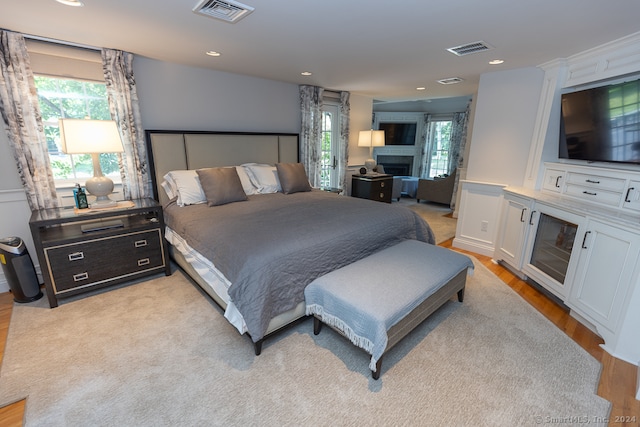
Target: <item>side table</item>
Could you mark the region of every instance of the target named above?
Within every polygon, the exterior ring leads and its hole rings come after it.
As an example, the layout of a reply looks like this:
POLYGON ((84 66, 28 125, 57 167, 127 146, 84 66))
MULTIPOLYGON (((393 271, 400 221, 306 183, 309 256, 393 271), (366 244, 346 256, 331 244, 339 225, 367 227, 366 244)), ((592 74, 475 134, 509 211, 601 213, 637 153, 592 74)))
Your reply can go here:
POLYGON ((79 210, 71 208, 58 208, 33 211, 29 223, 51 309, 58 306, 58 299, 164 271, 167 276, 171 274, 167 244, 164 239, 164 223, 162 207, 153 199, 140 199, 131 201, 120 202, 116 208, 93 210, 79 210))

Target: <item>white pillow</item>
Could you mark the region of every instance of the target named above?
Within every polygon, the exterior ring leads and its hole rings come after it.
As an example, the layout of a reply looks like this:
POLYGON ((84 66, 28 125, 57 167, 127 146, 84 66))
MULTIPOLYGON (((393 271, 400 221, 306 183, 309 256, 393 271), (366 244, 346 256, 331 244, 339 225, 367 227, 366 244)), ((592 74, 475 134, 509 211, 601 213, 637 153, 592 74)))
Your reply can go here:
POLYGON ((175 189, 168 181, 164 180, 163 180, 161 184, 160 184, 163 189, 168 197, 170 199, 174 199, 172 198, 176 197, 175 189))
POLYGON ((168 182, 177 198, 177 204, 181 206, 204 203, 207 201, 203 191, 197 174, 195 170, 175 170, 167 173, 163 178, 168 182))
POLYGON ((279 182, 276 166, 260 164, 244 164, 244 166, 252 183, 256 187, 259 194, 264 194, 275 193, 281 191, 281 186, 279 182))
POLYGON ((235 166, 236 170, 240 179, 241 183, 246 195, 251 195, 258 194, 258 190, 253 184, 248 174, 246 169, 242 166, 235 166))

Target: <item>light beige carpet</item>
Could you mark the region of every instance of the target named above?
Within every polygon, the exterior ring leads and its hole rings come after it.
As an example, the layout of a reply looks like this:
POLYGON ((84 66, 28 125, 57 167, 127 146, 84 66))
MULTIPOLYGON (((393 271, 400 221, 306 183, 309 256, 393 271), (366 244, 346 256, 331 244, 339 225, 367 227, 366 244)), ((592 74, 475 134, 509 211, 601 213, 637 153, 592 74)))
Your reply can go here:
POLYGON ((439 244, 455 236, 457 220, 450 217, 452 210, 445 205, 423 202, 417 203, 415 199, 411 198, 402 197, 399 202, 394 201, 393 203, 398 203, 414 211, 427 221, 433 230, 436 237, 436 243, 439 244))
POLYGON ((469 278, 463 305, 452 299, 386 355, 380 380, 372 380, 368 369, 369 357, 327 327, 314 337, 310 318, 266 341, 261 356, 255 356, 249 339, 239 336, 218 311, 180 272, 64 304, 55 309, 46 308, 46 298, 34 303, 15 305, 0 375, 0 404, 27 397, 25 426, 115 426, 312 425, 323 426, 348 425, 402 426, 407 425, 505 426, 536 425, 541 421, 579 416, 608 417, 609 403, 595 395, 601 365, 476 261, 475 274, 469 278))

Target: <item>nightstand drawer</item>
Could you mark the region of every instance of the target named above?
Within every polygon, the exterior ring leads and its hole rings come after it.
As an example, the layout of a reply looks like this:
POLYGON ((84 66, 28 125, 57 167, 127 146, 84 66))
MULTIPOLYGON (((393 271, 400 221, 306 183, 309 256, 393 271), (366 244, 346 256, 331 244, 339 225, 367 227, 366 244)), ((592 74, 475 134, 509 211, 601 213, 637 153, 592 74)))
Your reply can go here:
POLYGON ((102 238, 85 241, 78 243, 50 247, 44 249, 45 255, 50 272, 54 290, 56 294, 121 278, 165 266, 165 262, 160 229, 145 231, 102 238))

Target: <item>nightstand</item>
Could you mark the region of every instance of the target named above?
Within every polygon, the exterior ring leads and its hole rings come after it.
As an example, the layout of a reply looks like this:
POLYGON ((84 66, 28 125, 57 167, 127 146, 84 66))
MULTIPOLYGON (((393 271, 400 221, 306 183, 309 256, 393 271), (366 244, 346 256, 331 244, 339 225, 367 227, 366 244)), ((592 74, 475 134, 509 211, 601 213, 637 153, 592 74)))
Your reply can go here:
POLYGON ((392 196, 393 176, 386 174, 366 174, 364 175, 352 175, 352 185, 351 196, 356 197, 390 203, 392 196))
POLYGON ((34 211, 29 223, 51 308, 58 307, 58 299, 165 271, 166 276, 171 274, 167 245, 164 239, 164 220, 161 206, 151 198, 118 202, 118 208, 93 210, 79 210, 71 208, 59 208, 34 211))

